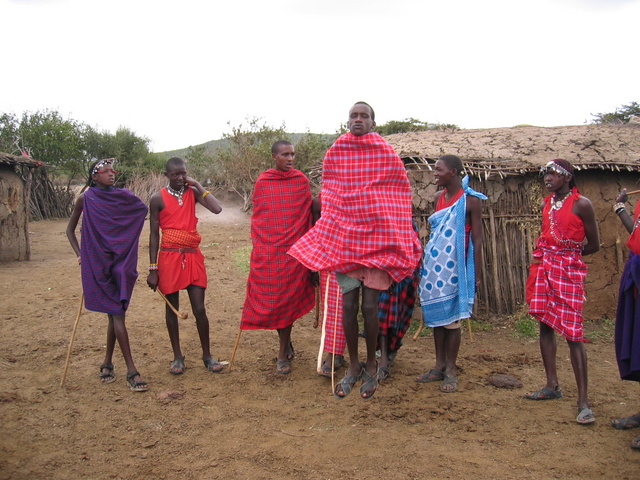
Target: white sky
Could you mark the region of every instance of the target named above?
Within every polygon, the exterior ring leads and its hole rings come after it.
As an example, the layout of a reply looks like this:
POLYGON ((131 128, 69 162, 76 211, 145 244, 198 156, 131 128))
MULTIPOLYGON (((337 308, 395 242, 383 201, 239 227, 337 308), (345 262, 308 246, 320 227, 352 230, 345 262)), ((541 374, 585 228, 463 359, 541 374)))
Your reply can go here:
POLYGON ((375 108, 378 124, 411 117, 430 122, 455 123, 464 128, 504 127, 525 124, 547 126, 584 124, 594 112, 608 112, 632 101, 640 101, 640 45, 637 38, 640 0, 225 0, 0 0, 3 70, 0 74, 0 112, 21 113, 53 108, 68 117, 114 133, 122 125, 151 140, 152 151, 178 149, 216 139, 248 117, 261 117, 273 127, 285 122, 288 131, 334 133, 355 101, 365 100, 375 108))

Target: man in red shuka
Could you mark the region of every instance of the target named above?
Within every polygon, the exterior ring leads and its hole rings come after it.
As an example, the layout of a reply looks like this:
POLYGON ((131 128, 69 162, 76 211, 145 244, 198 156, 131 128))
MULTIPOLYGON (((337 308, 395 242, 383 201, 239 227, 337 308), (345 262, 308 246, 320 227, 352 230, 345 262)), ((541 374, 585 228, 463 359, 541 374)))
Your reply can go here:
POLYGON ((311 221, 312 196, 309 181, 302 172, 294 168, 295 150, 290 142, 279 140, 272 145, 272 157, 276 166, 261 173, 256 182, 252 196, 253 210, 251 221, 251 237, 253 246, 250 262, 250 268, 241 323, 241 330, 266 329, 277 330, 279 337, 279 347, 276 363, 276 374, 290 374, 294 351, 290 338, 293 323, 312 309, 314 305, 314 289, 310 271, 295 259, 287 255, 289 248, 310 229, 311 221))
MULTIPOLYGON (((223 365, 215 360, 210 354, 209 325, 204 302, 207 277, 204 261, 204 257, 199 248, 201 238, 197 230, 198 219, 195 213, 195 202, 199 203, 217 215, 222 209, 218 200, 197 181, 187 175, 185 160, 175 157, 166 161, 165 174, 169 181, 167 186, 150 198, 150 240, 149 244, 150 262, 147 284, 154 290, 158 287, 177 311, 179 304, 179 290, 187 289, 203 352, 202 358, 204 365, 210 372, 217 373, 223 369, 223 365), (160 230, 162 230, 162 242, 160 245, 160 230)), ((185 372, 185 358, 181 351, 177 316, 167 304, 165 313, 166 323, 175 359, 171 362, 170 373, 177 375, 185 372)))

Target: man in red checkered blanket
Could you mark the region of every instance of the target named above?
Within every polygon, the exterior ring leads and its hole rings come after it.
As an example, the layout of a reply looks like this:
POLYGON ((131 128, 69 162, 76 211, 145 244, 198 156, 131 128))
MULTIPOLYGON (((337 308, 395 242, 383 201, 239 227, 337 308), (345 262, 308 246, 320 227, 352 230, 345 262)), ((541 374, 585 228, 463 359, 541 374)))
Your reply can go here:
POLYGON ((556 351, 555 330, 567 339, 578 390, 578 414, 576 421, 580 424, 594 423, 595 418, 587 399, 587 359, 584 345, 582 308, 584 300, 584 285, 587 269, 582 257, 597 252, 600 247, 599 234, 593 206, 590 200, 580 194, 575 186, 572 165, 564 159, 556 159, 546 164, 542 170, 545 186, 552 195, 545 198, 542 207, 542 232, 535 249, 528 279, 526 295, 530 314, 540 322, 540 348, 546 375, 546 386, 537 391, 525 394, 525 398, 536 400, 558 399, 563 396, 558 383, 556 364, 556 351))
POLYGON ((350 365, 346 375, 336 387, 334 395, 343 399, 362 378, 363 383, 360 389, 361 398, 371 398, 378 387, 378 369, 375 354, 379 326, 378 317, 378 296, 380 291, 388 289, 393 281, 400 281, 412 274, 421 257, 421 246, 417 235, 412 228, 412 191, 402 162, 393 149, 380 135, 371 131, 375 124, 374 110, 367 104, 359 101, 351 109, 349 115, 349 132, 341 136, 328 151, 324 159, 322 181, 322 215, 313 228, 288 252, 311 270, 335 272, 343 294, 343 323, 350 359, 350 365), (358 324, 359 296, 362 288, 362 310, 365 321, 367 356, 365 367, 361 367, 358 356, 358 324))
POLYGON ((294 353, 290 338, 293 323, 312 309, 314 305, 314 288, 309 270, 295 259, 286 254, 289 248, 309 230, 311 222, 311 208, 312 196, 308 179, 302 172, 293 168, 295 156, 294 146, 282 140, 275 143, 272 148, 272 155, 276 167, 263 172, 257 179, 252 196, 253 212, 251 219, 251 234, 253 246, 250 262, 250 270, 242 316, 241 329, 277 329, 279 336, 279 350, 276 363, 276 373, 289 374, 294 353))

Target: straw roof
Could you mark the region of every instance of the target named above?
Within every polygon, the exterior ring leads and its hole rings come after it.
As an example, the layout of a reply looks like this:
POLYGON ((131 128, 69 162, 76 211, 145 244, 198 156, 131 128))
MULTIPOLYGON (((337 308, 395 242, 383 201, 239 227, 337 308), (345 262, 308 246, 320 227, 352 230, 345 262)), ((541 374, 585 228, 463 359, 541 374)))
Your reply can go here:
POLYGON ((43 162, 35 160, 29 157, 25 156, 18 156, 2 152, 0 152, 0 164, 6 164, 14 166, 19 165, 30 167, 38 167, 43 165, 43 162))
POLYGON ((594 125, 551 127, 524 126, 507 128, 447 131, 432 131, 414 132, 390 135, 385 137, 408 167, 431 169, 438 157, 447 154, 459 155, 470 175, 487 178, 492 175, 504 176, 536 171, 551 159, 562 158, 569 160, 577 170, 596 169, 640 171, 640 125, 626 124, 622 125, 594 125))

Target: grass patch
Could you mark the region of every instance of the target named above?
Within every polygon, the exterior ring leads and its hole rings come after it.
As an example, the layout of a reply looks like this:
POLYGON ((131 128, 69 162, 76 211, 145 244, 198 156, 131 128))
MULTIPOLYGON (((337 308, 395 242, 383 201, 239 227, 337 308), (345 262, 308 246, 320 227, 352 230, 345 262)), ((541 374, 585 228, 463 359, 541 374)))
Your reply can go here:
POLYGON ((585 337, 588 341, 607 340, 612 340, 615 332, 615 321, 607 317, 604 317, 599 320, 585 322, 585 337))
POLYGON ((534 319, 534 318, 527 314, 519 314, 515 319, 515 328, 517 335, 521 338, 533 338, 537 337, 538 333, 538 321, 534 319))
POLYGON ((247 245, 237 249, 232 252, 232 257, 236 265, 241 272, 248 274, 250 270, 250 257, 252 249, 252 245, 247 245))
MULTIPOLYGON (((413 318, 409 328, 405 334, 405 338, 412 338, 413 336, 418 330, 423 323, 422 317, 420 315, 419 318, 413 318)), ((425 326, 418 337, 426 337, 431 335, 433 330, 432 328, 425 326)))

